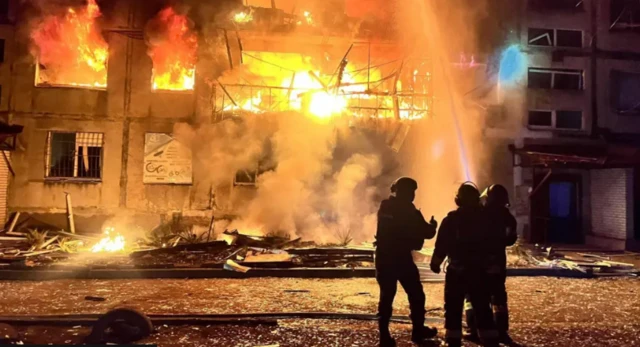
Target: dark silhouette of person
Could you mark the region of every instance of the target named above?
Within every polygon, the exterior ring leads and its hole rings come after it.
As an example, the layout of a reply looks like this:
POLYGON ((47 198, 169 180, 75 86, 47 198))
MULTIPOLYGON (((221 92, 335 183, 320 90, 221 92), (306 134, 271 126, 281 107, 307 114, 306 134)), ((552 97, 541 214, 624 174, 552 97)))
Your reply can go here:
MULTIPOLYGON (((517 240, 517 222, 514 216, 509 212, 509 198, 507 189, 503 185, 496 184, 489 187, 485 192, 486 196, 485 209, 489 222, 490 237, 492 238, 491 254, 489 262, 488 281, 494 318, 501 343, 514 346, 514 342, 508 334, 509 326, 508 300, 506 288, 506 270, 507 266, 506 247, 514 245, 517 240)), ((477 340, 477 331, 475 319, 475 311, 471 302, 465 302, 465 315, 469 332, 469 340, 477 340)))
POLYGON ((453 347, 458 347, 462 345, 462 318, 465 295, 468 294, 475 310, 479 337, 484 346, 498 347, 498 337, 490 307, 489 287, 487 283, 490 254, 491 241, 488 218, 480 202, 480 194, 474 183, 466 182, 459 188, 455 201, 458 208, 450 213, 443 220, 439 230, 433 255, 430 264, 432 271, 439 273, 442 264, 447 257, 448 263, 445 280, 445 339, 448 346, 453 347))
POLYGON ((408 296, 410 308, 410 317, 413 325, 412 336, 412 342, 420 343, 437 335, 437 329, 424 326, 425 318, 425 296, 418 269, 413 260, 412 251, 421 249, 425 239, 432 239, 435 235, 437 224, 433 217, 428 224, 421 212, 414 206, 413 202, 417 188, 417 181, 407 177, 401 177, 392 184, 391 189, 392 195, 381 203, 378 213, 378 220, 376 236, 376 251, 375 256, 376 278, 380 288, 380 298, 378 310, 380 337, 380 346, 387 347, 392 347, 396 344, 389 331, 389 325, 392 315, 392 306, 397 290, 397 282, 401 284, 408 296))

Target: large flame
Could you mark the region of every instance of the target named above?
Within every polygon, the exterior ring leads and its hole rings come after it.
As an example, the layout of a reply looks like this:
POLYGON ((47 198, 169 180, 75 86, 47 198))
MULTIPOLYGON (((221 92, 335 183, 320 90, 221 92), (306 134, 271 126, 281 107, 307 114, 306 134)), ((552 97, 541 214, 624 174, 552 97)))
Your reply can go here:
POLYGON ((197 35, 191 30, 189 20, 185 15, 179 14, 171 7, 167 7, 158 14, 155 20, 158 25, 163 31, 160 35, 153 34, 155 37, 149 41, 149 54, 153 62, 153 89, 158 90, 193 90, 195 82, 195 68, 197 57, 197 46, 198 48, 197 35))
POLYGON ((30 34, 33 43, 32 52, 39 65, 36 84, 69 85, 95 87, 107 87, 107 69, 108 47, 96 25, 95 21, 101 14, 98 6, 94 0, 88 0, 86 7, 80 9, 68 8, 63 15, 48 15, 42 18, 34 27, 30 34))
MULTIPOLYGON (((382 81, 393 84, 393 78, 383 79, 381 70, 377 68, 368 69, 364 68, 356 69, 353 64, 348 62, 341 73, 323 74, 310 57, 297 54, 266 52, 245 52, 245 65, 251 76, 258 76, 258 84, 275 87, 267 91, 255 92, 256 88, 241 87, 241 90, 250 91, 249 95, 241 93, 234 95, 234 104, 224 105, 224 111, 237 110, 259 113, 267 110, 276 111, 294 110, 303 112, 323 121, 339 116, 388 118, 395 117, 394 99, 390 92, 391 86, 380 87, 382 81), (375 84, 379 97, 375 96, 370 90, 375 84), (338 84, 338 74, 341 78, 338 84)), ((416 70, 408 71, 406 90, 402 91, 402 82, 398 80, 399 91, 397 112, 400 119, 409 120, 424 118, 428 110, 428 104, 417 103, 413 93, 427 93, 417 77, 425 77, 416 70)), ((226 78, 223 83, 232 85, 237 82, 226 78)), ((239 80, 248 80, 245 76, 239 80)))
POLYGON ((125 238, 120 234, 115 232, 115 228, 110 227, 105 229, 105 237, 103 238, 97 243, 92 247, 91 251, 95 253, 102 252, 119 252, 125 250, 125 238))

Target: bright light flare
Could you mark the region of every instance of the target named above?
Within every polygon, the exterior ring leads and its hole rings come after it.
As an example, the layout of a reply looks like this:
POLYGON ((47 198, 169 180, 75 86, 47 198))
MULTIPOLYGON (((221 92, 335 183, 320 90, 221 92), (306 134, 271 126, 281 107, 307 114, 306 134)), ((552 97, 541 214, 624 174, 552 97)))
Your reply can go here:
POLYGON ((252 21, 253 19, 253 14, 250 12, 246 12, 242 11, 235 14, 233 18, 234 22, 239 23, 248 23, 252 21))
POLYGON ((115 228, 111 227, 105 228, 105 237, 92 247, 91 251, 95 253, 104 252, 119 252, 125 250, 125 238, 120 234, 115 232, 115 228))

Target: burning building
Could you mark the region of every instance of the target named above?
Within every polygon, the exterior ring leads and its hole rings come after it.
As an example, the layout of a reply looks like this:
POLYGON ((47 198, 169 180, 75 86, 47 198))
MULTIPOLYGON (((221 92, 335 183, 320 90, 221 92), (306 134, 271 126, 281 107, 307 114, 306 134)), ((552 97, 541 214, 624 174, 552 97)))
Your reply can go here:
POLYGON ((59 0, 53 1, 10 1, 12 19, 6 27, 7 56, 12 66, 10 92, 3 88, 2 105, 8 122, 25 126, 10 160, 12 175, 7 199, 10 212, 31 213, 55 225, 66 219, 70 195, 77 229, 96 232, 106 226, 126 234, 118 224, 148 228, 176 215, 208 223, 211 217, 258 233, 283 232, 329 241, 336 232, 370 232, 376 204, 398 167, 404 143, 416 123, 434 118, 431 59, 427 55, 408 51, 392 40, 388 25, 373 29, 363 17, 341 1, 297 7, 295 1, 264 4, 227 1, 215 7, 203 2, 59 0))

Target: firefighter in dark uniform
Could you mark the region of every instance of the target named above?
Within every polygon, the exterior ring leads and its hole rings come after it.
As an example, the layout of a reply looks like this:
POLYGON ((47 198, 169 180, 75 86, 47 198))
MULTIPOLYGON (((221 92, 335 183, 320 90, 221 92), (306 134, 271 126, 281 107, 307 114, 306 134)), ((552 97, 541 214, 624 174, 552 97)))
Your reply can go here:
POLYGON ((446 270, 445 287, 445 336, 448 347, 462 346, 462 318, 465 295, 469 294, 471 301, 476 309, 475 314, 478 330, 478 335, 484 346, 498 346, 498 337, 490 307, 490 299, 487 279, 489 264, 491 240, 488 227, 489 222, 486 214, 480 202, 480 193, 473 183, 467 182, 460 187, 455 199, 458 209, 449 213, 442 222, 436 242, 434 253, 431 260, 431 270, 439 274, 442 263, 447 257, 449 264, 446 270))
MULTIPOLYGON (((509 325, 509 318, 506 287, 506 247, 512 246, 517 240, 517 222, 514 216, 509 212, 509 198, 507 189, 503 185, 496 184, 488 187, 483 195, 486 199, 485 210, 490 222, 491 237, 493 238, 488 279, 494 318, 501 342, 507 344, 512 344, 513 342, 508 333, 509 325)), ((470 334, 470 339, 477 339, 474 313, 472 302, 465 302, 465 315, 470 334)))
POLYGON ((417 188, 417 181, 407 177, 403 177, 396 180, 391 187, 392 195, 381 203, 378 213, 378 220, 376 236, 376 251, 375 256, 376 278, 380 288, 380 298, 378 310, 380 337, 380 346, 391 347, 396 345, 395 341, 390 334, 389 325, 392 315, 392 307, 397 289, 397 282, 401 284, 408 296, 413 327, 412 342, 420 343, 437 335, 437 329, 425 327, 425 297, 418 269, 413 260, 412 251, 421 249, 425 239, 431 239, 436 235, 437 223, 432 217, 429 224, 424 218, 421 212, 414 206, 413 202, 417 188))

